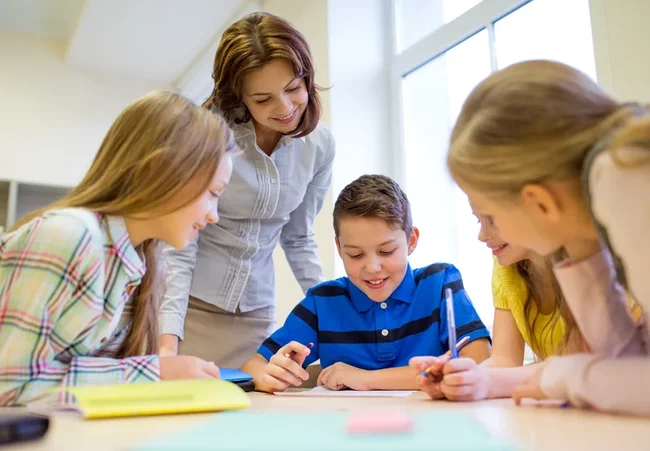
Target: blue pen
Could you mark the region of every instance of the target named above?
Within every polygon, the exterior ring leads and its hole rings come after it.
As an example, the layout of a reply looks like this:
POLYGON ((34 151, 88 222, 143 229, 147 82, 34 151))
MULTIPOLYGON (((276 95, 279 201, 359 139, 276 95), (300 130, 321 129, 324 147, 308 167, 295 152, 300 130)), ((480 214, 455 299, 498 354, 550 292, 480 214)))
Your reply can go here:
MULTIPOLYGON (((451 354, 451 358, 458 358, 459 356, 458 351, 469 341, 470 337, 466 336, 458 342, 456 342, 456 333, 455 318, 453 300, 453 293, 451 289, 445 289, 445 297, 447 316, 448 340, 449 351, 451 354)), ((421 373, 425 377, 430 377, 431 366, 421 373)))
POLYGON ((454 309, 453 300, 453 291, 448 287, 445 291, 446 304, 447 316, 448 340, 448 346, 451 353, 451 358, 458 358, 458 351, 456 345, 456 330, 454 309))

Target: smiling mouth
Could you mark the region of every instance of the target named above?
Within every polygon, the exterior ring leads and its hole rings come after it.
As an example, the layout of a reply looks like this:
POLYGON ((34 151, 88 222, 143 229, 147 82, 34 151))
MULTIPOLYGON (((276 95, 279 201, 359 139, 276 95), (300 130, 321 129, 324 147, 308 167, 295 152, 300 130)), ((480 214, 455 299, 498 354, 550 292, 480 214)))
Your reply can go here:
POLYGON ((297 114, 298 110, 297 107, 294 111, 287 116, 279 118, 271 118, 275 121, 283 124, 287 124, 292 122, 295 118, 297 114))
POLYGON ((371 289, 379 289, 384 287, 389 278, 384 278, 382 279, 364 280, 365 285, 371 289))
POLYGON ((492 249, 492 254, 495 256, 499 255, 508 245, 509 244, 506 244, 502 245, 492 249))

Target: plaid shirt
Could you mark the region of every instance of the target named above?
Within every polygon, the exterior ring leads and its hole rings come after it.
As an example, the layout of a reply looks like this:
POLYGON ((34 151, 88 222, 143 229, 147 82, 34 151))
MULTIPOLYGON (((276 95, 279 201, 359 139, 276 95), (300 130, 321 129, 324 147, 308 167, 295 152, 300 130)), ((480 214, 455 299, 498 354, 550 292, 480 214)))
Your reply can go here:
POLYGON ((145 265, 130 241, 123 218, 99 215, 83 209, 67 209, 48 212, 13 232, 0 237, 0 406, 22 405, 41 396, 49 389, 60 386, 160 381, 159 358, 153 355, 116 359, 102 357, 118 346, 128 330, 132 313, 132 294, 139 284, 145 271, 145 265))

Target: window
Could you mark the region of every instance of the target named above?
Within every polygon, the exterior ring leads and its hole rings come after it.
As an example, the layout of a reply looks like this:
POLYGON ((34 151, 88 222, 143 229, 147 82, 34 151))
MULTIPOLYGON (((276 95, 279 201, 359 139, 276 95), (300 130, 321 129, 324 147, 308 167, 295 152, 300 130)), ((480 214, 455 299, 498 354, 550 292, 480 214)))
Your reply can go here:
POLYGON ((490 284, 492 268, 492 258, 488 249, 477 240, 478 226, 465 196, 449 177, 445 162, 450 131, 469 92, 492 71, 522 60, 539 58, 554 59, 573 65, 595 78, 595 70, 588 0, 518 0, 395 0, 395 32, 397 47, 401 52, 394 56, 392 71, 393 107, 401 112, 399 133, 402 152, 400 180, 405 187, 413 208, 414 223, 421 231, 420 245, 410 259, 414 268, 438 261, 449 262, 457 266, 463 275, 465 286, 480 316, 488 326, 494 321, 490 284), (418 46, 408 46, 419 40, 418 46))
POLYGON ((483 0, 396 0, 395 7, 395 22, 397 42, 397 50, 401 51, 407 48, 439 27, 452 21, 482 1, 483 0))

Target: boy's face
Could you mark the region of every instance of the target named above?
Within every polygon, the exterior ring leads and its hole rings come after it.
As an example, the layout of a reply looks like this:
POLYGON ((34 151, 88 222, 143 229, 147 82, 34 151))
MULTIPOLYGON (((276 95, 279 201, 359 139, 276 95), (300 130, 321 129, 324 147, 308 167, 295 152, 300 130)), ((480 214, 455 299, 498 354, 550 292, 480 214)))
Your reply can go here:
POLYGON ((418 229, 414 227, 409 238, 401 228, 395 229, 391 228, 385 220, 380 218, 345 217, 340 220, 339 227, 339 235, 336 239, 338 252, 343 261, 346 272, 351 281, 372 300, 376 302, 384 302, 400 284, 405 276, 408 262, 408 256, 416 249, 419 233, 418 229))

